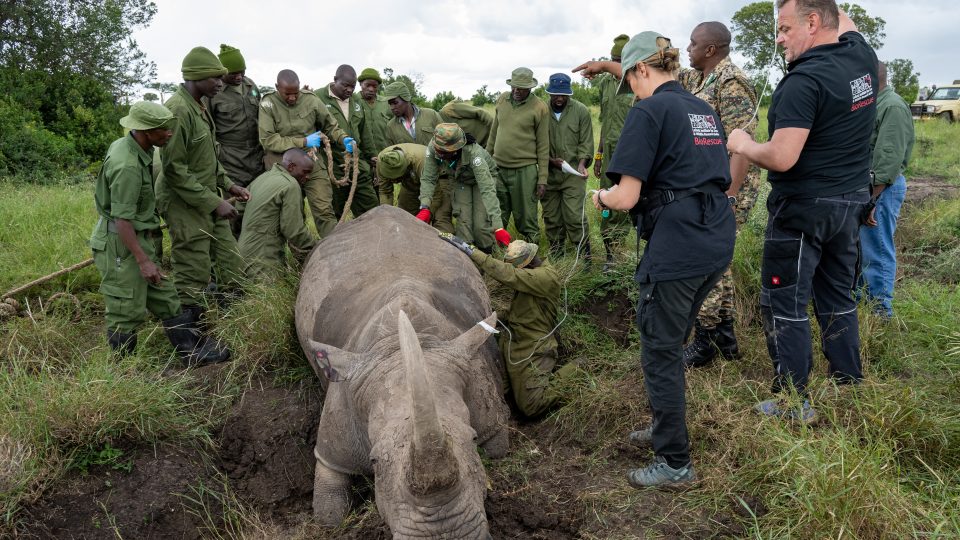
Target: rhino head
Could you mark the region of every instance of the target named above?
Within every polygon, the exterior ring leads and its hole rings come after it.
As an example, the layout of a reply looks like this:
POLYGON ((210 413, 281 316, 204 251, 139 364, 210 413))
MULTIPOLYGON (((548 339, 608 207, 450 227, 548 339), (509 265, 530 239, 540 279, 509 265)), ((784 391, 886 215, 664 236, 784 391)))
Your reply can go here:
MULTIPOLYGON (((383 340, 383 348, 374 352, 379 359, 374 366, 368 361, 351 359, 342 367, 349 370, 349 365, 367 367, 352 370, 347 400, 356 412, 359 433, 368 441, 368 465, 374 476, 376 501, 379 512, 390 528, 395 539, 431 538, 490 539, 484 504, 487 479, 478 451, 477 417, 485 415, 497 416, 493 409, 476 411, 477 392, 496 391, 492 376, 478 360, 477 350, 487 341, 496 322, 496 314, 449 341, 425 336, 422 342, 406 313, 400 308, 397 318, 397 339, 383 340)), ((354 354, 338 351, 340 358, 354 354)))

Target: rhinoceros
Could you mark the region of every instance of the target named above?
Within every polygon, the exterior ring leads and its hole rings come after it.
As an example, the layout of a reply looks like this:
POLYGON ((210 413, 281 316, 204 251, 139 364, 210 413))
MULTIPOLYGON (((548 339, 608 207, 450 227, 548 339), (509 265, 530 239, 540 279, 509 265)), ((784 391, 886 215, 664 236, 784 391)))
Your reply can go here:
POLYGON ((374 475, 376 505, 395 538, 490 538, 485 512, 486 476, 476 446, 495 459, 507 451, 506 421, 509 413, 501 391, 502 363, 492 336, 496 322, 482 278, 468 258, 438 238, 437 231, 399 208, 382 205, 341 226, 315 248, 304 267, 296 304, 296 327, 301 345, 326 390, 317 439, 313 506, 315 517, 326 526, 337 526, 350 510, 350 485, 353 475, 374 475))

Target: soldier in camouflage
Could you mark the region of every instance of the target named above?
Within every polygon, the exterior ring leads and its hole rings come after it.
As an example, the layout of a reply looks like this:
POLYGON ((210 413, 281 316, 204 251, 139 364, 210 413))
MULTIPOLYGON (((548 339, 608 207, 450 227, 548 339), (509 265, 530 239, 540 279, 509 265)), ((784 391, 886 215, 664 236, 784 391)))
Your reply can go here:
MULTIPOLYGON (((693 29, 687 50, 692 69, 682 69, 678 78, 685 89, 710 104, 720 118, 728 137, 733 129, 741 128, 752 136, 756 125, 754 114, 758 101, 752 85, 746 76, 729 58, 731 35, 726 26, 718 22, 703 22, 693 29)), ((695 338, 684 350, 684 364, 693 367, 707 364, 719 353, 729 359, 739 357, 739 351, 734 329, 734 287, 730 267, 707 297, 698 315, 695 338)), ((734 153, 730 158, 730 170, 732 181, 727 194, 735 214, 738 231, 748 218, 757 197, 759 186, 759 169, 740 155, 734 153)))

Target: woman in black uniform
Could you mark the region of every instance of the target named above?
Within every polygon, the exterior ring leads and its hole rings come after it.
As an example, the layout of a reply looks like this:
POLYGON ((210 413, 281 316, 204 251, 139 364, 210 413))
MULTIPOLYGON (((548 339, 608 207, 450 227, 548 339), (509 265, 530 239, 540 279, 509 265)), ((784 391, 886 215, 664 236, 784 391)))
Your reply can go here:
POLYGON ((681 349, 705 297, 732 260, 735 236, 734 215, 724 193, 730 183, 728 159, 721 122, 710 106, 684 90, 674 77, 679 65, 679 50, 671 46, 670 40, 652 31, 635 35, 623 49, 621 93, 632 90, 639 99, 628 114, 607 175, 615 186, 595 193, 593 199, 596 208, 629 211, 634 218, 639 236, 648 241, 635 275, 639 285, 637 320, 642 342, 642 369, 653 418, 651 426, 630 434, 635 443, 652 445, 656 458, 648 466, 628 472, 631 486, 683 487, 696 479, 690 458, 685 413, 685 381, 681 349))

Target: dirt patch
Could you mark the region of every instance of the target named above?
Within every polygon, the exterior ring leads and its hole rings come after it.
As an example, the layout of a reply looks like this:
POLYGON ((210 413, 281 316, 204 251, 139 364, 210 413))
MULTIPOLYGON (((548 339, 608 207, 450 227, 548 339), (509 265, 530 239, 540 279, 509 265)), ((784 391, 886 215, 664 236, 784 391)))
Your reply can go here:
MULTIPOLYGON (((25 517, 19 531, 24 538, 98 539, 103 538, 175 538, 189 540, 203 537, 204 523, 188 498, 196 499, 198 494, 190 488, 201 484, 215 485, 216 469, 202 461, 198 452, 170 445, 130 451, 130 473, 104 466, 91 467, 88 474, 73 473, 57 485, 56 490, 47 494, 41 501, 25 510, 25 517)), ((222 514, 213 508, 212 516, 222 514)))
POLYGON ((634 325, 636 314, 635 302, 622 290, 600 290, 594 292, 586 299, 581 307, 583 311, 590 315, 592 321, 598 328, 603 329, 620 347, 628 347, 630 343, 630 332, 634 325))
POLYGON ((907 189, 905 199, 905 203, 918 203, 932 199, 953 198, 960 196, 960 186, 946 182, 944 179, 935 177, 921 177, 907 179, 907 189))

